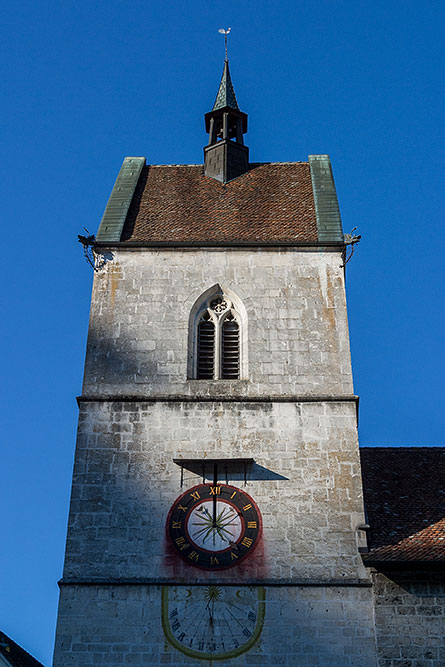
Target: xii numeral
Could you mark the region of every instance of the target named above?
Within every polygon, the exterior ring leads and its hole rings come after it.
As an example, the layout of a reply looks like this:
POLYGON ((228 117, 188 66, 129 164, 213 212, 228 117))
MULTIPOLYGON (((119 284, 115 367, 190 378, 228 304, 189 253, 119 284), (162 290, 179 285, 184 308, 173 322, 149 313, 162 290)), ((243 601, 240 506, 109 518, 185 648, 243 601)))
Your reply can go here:
POLYGON ((219 486, 217 486, 213 487, 211 486, 209 487, 210 495, 220 495, 221 491, 221 487, 219 486))

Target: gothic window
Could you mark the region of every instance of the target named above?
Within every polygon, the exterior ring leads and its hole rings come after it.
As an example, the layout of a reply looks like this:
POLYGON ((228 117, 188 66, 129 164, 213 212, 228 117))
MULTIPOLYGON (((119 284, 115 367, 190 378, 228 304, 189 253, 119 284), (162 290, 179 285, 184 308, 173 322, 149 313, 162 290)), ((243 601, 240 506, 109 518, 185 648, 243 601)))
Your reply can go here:
POLYGON ((199 305, 191 332, 194 340, 194 362, 191 377, 198 379, 239 379, 242 375, 241 356, 242 340, 241 336, 242 330, 240 314, 232 301, 224 293, 220 292, 203 300, 199 305))

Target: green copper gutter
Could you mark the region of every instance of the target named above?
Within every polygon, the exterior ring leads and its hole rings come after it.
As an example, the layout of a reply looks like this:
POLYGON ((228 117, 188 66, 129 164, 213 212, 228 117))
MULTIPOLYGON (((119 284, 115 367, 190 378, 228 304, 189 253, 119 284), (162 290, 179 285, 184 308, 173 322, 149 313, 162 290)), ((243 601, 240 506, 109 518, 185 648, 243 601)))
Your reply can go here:
POLYGON ((316 215, 318 238, 319 243, 328 242, 344 242, 341 219, 330 159, 328 155, 309 155, 308 158, 310 167, 316 215))
POLYGON ((142 169, 145 165, 145 157, 126 157, 123 162, 103 215, 96 238, 97 242, 120 242, 122 232, 127 215, 142 169))

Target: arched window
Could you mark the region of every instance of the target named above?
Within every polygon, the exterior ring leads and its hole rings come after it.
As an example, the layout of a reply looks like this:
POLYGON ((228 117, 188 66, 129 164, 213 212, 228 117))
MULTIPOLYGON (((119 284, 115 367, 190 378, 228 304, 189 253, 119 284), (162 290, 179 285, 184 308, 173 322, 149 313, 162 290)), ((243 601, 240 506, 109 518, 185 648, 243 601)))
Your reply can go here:
POLYGON ((243 319, 234 302, 219 286, 214 286, 219 288, 207 291, 198 301, 193 309, 190 333, 192 339, 190 349, 192 356, 192 363, 189 373, 189 377, 200 379, 228 379, 234 380, 242 378, 245 374, 245 368, 242 363, 243 346, 243 319))

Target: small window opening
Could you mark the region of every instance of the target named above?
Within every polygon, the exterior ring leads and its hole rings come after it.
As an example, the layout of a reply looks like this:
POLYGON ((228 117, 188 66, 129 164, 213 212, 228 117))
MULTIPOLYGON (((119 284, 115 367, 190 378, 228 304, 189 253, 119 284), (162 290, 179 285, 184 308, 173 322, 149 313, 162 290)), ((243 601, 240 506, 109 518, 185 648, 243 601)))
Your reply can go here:
POLYGON ((198 325, 198 333, 197 378, 200 379, 213 379, 214 375, 214 365, 215 331, 215 326, 208 312, 205 312, 198 325))
POLYGON ((224 320, 222 327, 222 343, 221 366, 221 377, 224 379, 239 379, 239 364, 240 358, 239 351, 239 326, 235 318, 231 313, 224 320))

